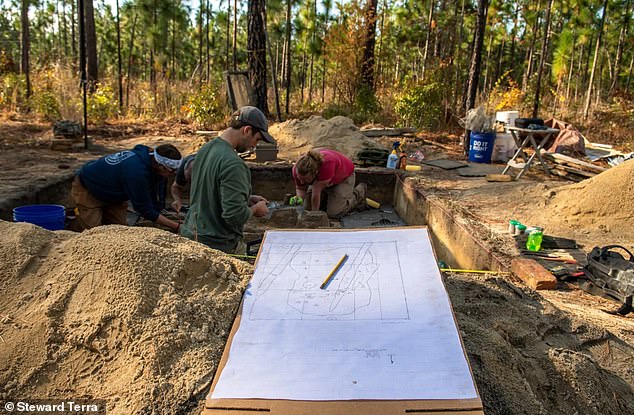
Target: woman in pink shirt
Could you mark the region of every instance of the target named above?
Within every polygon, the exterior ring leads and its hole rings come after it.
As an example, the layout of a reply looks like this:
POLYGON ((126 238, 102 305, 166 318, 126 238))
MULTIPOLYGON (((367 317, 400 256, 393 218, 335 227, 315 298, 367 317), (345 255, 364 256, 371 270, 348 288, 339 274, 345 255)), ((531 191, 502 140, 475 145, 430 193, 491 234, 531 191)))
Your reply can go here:
POLYGON ((355 187, 355 179, 354 166, 351 160, 344 155, 334 150, 320 148, 322 149, 313 149, 301 157, 293 167, 292 173, 296 188, 296 194, 304 199, 304 205, 307 210, 318 210, 325 205, 325 210, 329 218, 340 218, 358 206, 362 206, 365 202, 366 184, 362 183, 355 187), (325 204, 321 202, 324 192, 326 196, 325 204))

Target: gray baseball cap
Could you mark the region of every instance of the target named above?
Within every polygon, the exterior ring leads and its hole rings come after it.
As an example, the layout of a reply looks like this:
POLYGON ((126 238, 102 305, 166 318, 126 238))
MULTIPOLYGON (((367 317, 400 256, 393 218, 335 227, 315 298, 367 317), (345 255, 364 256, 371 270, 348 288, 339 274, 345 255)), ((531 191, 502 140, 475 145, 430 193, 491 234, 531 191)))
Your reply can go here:
POLYGON ((263 112, 259 108, 252 106, 244 106, 232 114, 232 118, 236 119, 259 130, 264 140, 271 144, 277 144, 275 140, 268 132, 268 121, 263 112))

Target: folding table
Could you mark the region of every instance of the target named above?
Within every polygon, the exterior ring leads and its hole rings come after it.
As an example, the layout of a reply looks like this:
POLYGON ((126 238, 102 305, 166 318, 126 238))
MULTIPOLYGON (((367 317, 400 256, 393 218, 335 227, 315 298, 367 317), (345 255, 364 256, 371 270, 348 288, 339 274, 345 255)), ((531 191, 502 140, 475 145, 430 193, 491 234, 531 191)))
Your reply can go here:
POLYGON ((540 151, 552 136, 559 133, 559 129, 549 128, 539 130, 510 126, 506 128, 511 134, 518 148, 514 155, 508 162, 502 174, 505 174, 511 168, 515 168, 520 169, 515 179, 518 179, 528 170, 534 159, 537 156, 546 174, 551 174, 546 164, 541 156, 540 151), (535 151, 529 158, 524 150, 532 146, 535 151), (525 163, 517 163, 517 159, 521 157, 525 163))

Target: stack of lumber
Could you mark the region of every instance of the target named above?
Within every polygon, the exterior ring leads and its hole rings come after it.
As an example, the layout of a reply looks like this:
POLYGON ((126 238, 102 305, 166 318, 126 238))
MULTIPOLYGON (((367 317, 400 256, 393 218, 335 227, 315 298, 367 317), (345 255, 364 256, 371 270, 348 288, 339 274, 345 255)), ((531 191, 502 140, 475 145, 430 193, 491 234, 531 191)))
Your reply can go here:
POLYGON ((544 159, 552 162, 555 164, 551 167, 553 173, 562 177, 575 181, 580 181, 594 176, 606 170, 606 169, 591 163, 585 162, 572 157, 557 153, 543 153, 542 155, 544 159))

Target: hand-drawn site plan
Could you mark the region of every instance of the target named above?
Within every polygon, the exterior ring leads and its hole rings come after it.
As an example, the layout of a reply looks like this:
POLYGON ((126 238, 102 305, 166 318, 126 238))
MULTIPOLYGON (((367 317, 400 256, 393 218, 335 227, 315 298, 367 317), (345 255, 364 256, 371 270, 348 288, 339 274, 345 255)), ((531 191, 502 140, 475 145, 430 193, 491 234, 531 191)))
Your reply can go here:
POLYGON ((270 231, 265 234, 253 278, 245 293, 239 326, 230 343, 228 356, 209 398, 311 400, 349 400, 468 399, 477 398, 477 392, 458 333, 450 303, 437 266, 427 229, 419 227, 371 230, 339 231, 270 231), (345 254, 347 258, 324 289, 319 287, 345 254))
POLYGON ((402 272, 398 258, 398 247, 396 241, 387 242, 365 242, 349 244, 336 243, 326 247, 319 243, 304 243, 270 244, 265 246, 267 259, 261 270, 263 276, 254 289, 258 293, 248 314, 250 320, 266 319, 321 320, 409 320, 407 301, 402 272), (320 289, 321 282, 329 273, 337 262, 344 254, 349 256, 326 289, 320 289), (390 272, 379 272, 381 266, 386 267, 390 272))

